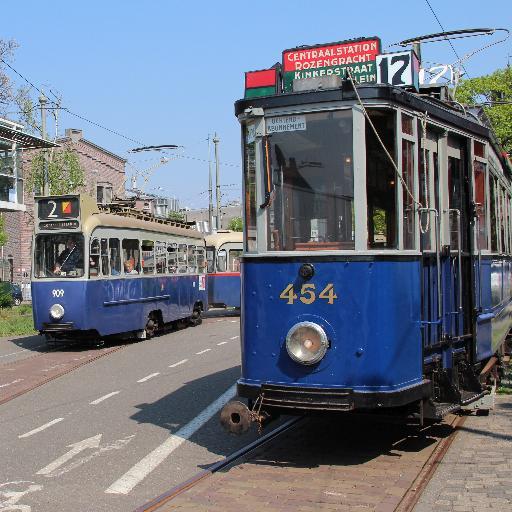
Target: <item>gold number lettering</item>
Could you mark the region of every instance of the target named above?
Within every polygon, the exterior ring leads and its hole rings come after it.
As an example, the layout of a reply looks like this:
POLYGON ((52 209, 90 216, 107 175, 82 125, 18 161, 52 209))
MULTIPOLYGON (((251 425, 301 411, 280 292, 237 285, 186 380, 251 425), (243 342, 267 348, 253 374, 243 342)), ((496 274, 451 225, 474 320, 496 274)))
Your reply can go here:
POLYGON ((328 304, 333 304, 334 300, 338 298, 334 291, 334 287, 332 283, 329 283, 319 295, 319 298, 328 300, 328 304))
POLYGON ((287 304, 293 304, 296 299, 298 298, 296 294, 294 293, 293 284, 289 283, 287 286, 281 293, 279 297, 282 299, 287 300, 287 304))
POLYGON ((301 289, 301 294, 300 301, 305 304, 310 304, 314 302, 316 298, 316 296, 314 292, 316 286, 312 283, 307 283, 309 284, 304 284, 301 289))

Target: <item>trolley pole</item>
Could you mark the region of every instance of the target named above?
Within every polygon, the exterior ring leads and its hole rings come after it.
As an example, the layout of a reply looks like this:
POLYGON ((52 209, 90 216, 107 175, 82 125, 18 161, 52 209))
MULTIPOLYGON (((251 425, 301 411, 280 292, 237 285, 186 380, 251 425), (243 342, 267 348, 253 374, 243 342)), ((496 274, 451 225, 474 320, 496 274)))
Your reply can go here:
POLYGON ((213 199, 212 180, 212 176, 211 153, 211 141, 210 134, 208 134, 208 161, 209 183, 208 191, 209 195, 209 208, 208 213, 209 231, 213 233, 213 199))
MULTIPOLYGON (((44 93, 41 93, 39 100, 41 112, 41 126, 42 138, 46 141, 46 105, 48 101, 44 93)), ((43 195, 48 196, 50 192, 49 187, 48 167, 46 151, 43 149, 43 195)))
POLYGON ((215 153, 216 175, 216 210, 217 220, 216 224, 217 230, 221 228, 221 208, 220 204, 221 200, 220 187, 219 164, 218 151, 218 144, 220 140, 215 132, 213 141, 215 148, 215 153))

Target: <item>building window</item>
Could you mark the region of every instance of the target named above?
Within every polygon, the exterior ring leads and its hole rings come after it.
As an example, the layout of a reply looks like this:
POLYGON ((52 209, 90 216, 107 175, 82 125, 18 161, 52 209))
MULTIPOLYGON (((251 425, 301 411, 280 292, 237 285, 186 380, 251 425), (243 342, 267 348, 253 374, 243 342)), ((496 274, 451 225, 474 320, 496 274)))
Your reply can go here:
POLYGON ((108 204, 112 202, 113 192, 113 188, 111 183, 96 184, 97 203, 102 204, 108 204))

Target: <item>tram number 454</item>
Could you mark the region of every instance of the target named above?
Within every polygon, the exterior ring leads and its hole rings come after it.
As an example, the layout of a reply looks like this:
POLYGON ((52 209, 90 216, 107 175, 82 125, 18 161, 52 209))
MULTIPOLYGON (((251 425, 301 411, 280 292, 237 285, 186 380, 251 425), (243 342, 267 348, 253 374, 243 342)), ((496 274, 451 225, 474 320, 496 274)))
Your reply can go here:
MULTIPOLYGON (((316 287, 314 283, 307 283, 302 285, 299 296, 295 293, 294 286, 290 283, 284 288, 279 297, 279 298, 287 301, 287 304, 294 304, 294 301, 298 299, 305 304, 312 304, 317 300, 316 287)), ((334 299, 338 298, 335 292, 333 283, 329 283, 325 287, 318 295, 318 299, 327 300, 328 304, 334 304, 334 299)))

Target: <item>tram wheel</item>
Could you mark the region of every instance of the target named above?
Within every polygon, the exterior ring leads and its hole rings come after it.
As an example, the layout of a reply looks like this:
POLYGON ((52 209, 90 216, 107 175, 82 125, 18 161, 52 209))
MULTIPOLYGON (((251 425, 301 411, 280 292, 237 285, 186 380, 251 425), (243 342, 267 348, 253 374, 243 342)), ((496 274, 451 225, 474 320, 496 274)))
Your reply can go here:
POLYGON ((158 325, 156 321, 150 316, 148 320, 145 328, 146 332, 146 339, 149 339, 154 336, 155 333, 158 325))
POLYGON ((200 308, 196 308, 191 315, 188 320, 190 325, 193 326, 197 326, 201 324, 202 322, 202 311, 200 308))

